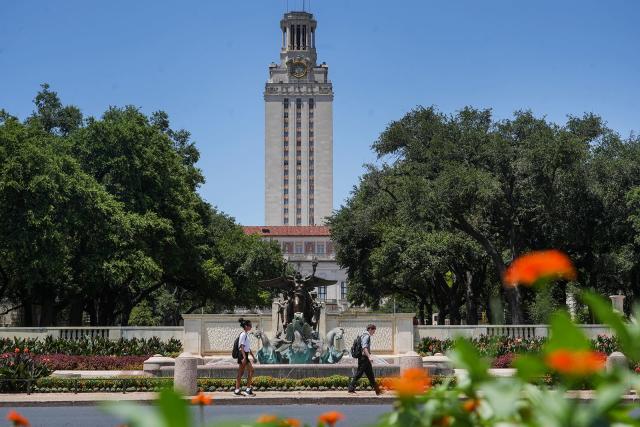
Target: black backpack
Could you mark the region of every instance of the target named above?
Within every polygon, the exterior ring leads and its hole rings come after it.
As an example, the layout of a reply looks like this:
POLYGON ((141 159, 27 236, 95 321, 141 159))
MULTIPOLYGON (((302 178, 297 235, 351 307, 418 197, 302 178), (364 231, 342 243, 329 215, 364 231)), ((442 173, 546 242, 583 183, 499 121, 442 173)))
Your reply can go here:
POLYGON ((351 356, 354 358, 360 358, 362 355, 362 351, 363 351, 362 347, 362 343, 361 336, 357 336, 354 340, 352 345, 351 348, 351 356))
POLYGON ((235 340, 233 346, 232 353, 231 351, 232 358, 237 359, 238 359, 240 355, 239 350, 239 338, 241 334, 239 334, 237 338, 235 340))

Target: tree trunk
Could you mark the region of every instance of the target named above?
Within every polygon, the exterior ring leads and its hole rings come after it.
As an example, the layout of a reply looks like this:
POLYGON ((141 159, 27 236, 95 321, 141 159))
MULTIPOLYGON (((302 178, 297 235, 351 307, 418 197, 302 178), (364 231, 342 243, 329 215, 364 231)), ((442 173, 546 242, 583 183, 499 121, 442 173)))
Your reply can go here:
POLYGON ((23 302, 22 300, 23 310, 23 322, 22 322, 25 327, 32 327, 33 325, 33 308, 30 300, 24 300, 23 302))
POLYGON ((474 287, 474 278, 471 272, 466 272, 466 323, 469 325, 478 325, 478 317, 477 296, 474 287))
POLYGON ((75 298, 70 302, 69 318, 69 322, 70 326, 82 326, 83 304, 81 300, 75 298))
MULTIPOLYGON (((459 229, 467 234, 479 243, 489 256, 492 261, 498 277, 502 278, 506 269, 505 264, 501 256, 488 239, 478 231, 461 216, 457 216, 455 226, 459 229)), ((523 323, 523 316, 520 295, 517 287, 510 287, 505 290, 505 296, 510 308, 512 324, 519 324, 523 323)))

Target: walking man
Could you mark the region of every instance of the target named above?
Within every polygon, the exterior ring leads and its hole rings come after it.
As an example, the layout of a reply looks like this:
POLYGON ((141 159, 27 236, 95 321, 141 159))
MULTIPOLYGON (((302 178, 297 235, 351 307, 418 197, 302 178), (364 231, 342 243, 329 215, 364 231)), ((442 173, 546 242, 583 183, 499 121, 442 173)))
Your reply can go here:
POLYGON ((237 396, 255 396, 252 387, 252 382, 254 371, 253 365, 249 359, 249 354, 253 358, 253 362, 256 363, 256 359, 250 347, 250 343, 248 335, 252 328, 252 324, 251 321, 240 318, 239 321, 240 325, 243 330, 238 339, 238 369, 234 394, 237 396), (245 369, 247 372, 247 386, 245 390, 241 390, 241 382, 245 369))
POLYGON ((373 357, 371 353, 371 337, 376 333, 376 326, 373 324, 369 324, 366 330, 360 336, 362 351, 358 359, 358 366, 356 374, 352 379, 348 389, 348 393, 355 393, 356 385, 359 379, 364 375, 366 375, 369 381, 370 385, 375 391, 376 395, 382 394, 382 392, 378 386, 375 379, 372 366, 373 357))

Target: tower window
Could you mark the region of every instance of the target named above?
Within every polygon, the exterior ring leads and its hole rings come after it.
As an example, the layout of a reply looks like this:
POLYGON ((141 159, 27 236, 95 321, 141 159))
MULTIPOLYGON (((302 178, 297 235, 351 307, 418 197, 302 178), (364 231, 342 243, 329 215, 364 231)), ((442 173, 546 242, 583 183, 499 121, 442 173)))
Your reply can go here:
POLYGON ((314 107, 314 99, 312 98, 310 98, 308 102, 309 102, 309 109, 313 109, 314 107))
POLYGON ((318 289, 318 297, 321 301, 325 301, 327 298, 327 287, 325 286, 319 286, 318 289))

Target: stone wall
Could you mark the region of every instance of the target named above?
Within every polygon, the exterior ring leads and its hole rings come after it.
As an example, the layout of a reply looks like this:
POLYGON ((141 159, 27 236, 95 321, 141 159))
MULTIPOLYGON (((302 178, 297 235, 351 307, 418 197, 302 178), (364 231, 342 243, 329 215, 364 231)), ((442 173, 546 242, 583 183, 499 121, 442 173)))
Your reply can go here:
POLYGON ((110 327, 0 327, 0 338, 36 338, 43 339, 49 336, 54 338, 71 339, 75 339, 86 336, 89 337, 101 337, 116 340, 122 338, 128 339, 135 338, 146 338, 157 337, 163 341, 167 341, 173 338, 183 341, 183 326, 171 327, 128 327, 112 326, 110 327))
MULTIPOLYGON (((423 339, 428 337, 440 339, 453 339, 458 336, 476 338, 482 335, 497 336, 507 336, 515 338, 534 338, 547 337, 549 333, 548 325, 540 325, 436 325, 425 325, 415 326, 415 337, 416 343, 423 339)), ((594 338, 600 335, 613 335, 613 333, 606 325, 578 325, 589 338, 594 338)))
MULTIPOLYGON (((195 354, 201 354, 230 356, 234 341, 242 331, 238 321, 240 317, 251 320, 254 330, 264 330, 271 338, 272 322, 271 312, 263 315, 249 314, 240 315, 220 314, 195 314, 183 315, 184 323, 184 336, 183 347, 185 351, 195 354)), ((251 348, 255 350, 259 348, 258 341, 255 337, 250 336, 251 348)))
MULTIPOLYGON (((414 341, 412 320, 414 315, 401 313, 397 314, 355 313, 345 312, 341 313, 323 313, 320 330, 323 335, 335 327, 341 327, 345 329, 344 346, 349 347, 357 335, 365 330, 366 326, 371 323, 376 324, 377 328, 372 347, 373 353, 384 354, 398 354, 413 350, 414 341)), ((185 329, 184 350, 195 354, 210 355, 230 355, 235 338, 241 333, 238 322, 239 315, 190 314, 183 316, 185 329)), ((277 319, 269 313, 262 315, 244 315, 243 317, 252 321, 254 328, 264 330, 271 339, 275 336, 277 319)), ((251 337, 251 343, 252 349, 259 349, 257 338, 251 337)))

